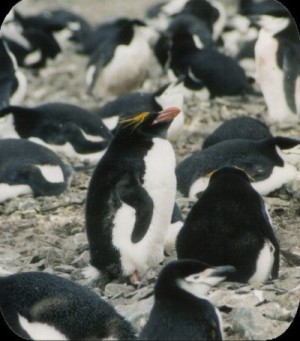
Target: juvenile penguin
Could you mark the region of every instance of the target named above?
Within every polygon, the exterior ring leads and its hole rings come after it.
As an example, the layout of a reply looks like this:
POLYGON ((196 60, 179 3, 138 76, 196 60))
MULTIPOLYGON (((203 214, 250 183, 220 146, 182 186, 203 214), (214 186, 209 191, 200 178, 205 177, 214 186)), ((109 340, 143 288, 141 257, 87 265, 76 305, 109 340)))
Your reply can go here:
POLYGON ((62 153, 72 159, 76 159, 94 164, 97 163, 104 153, 112 136, 110 132, 102 122, 100 118, 96 115, 78 106, 70 104, 57 102, 59 103, 49 103, 34 107, 8 106, 0 111, 0 138, 24 138, 46 146, 56 152, 62 153))
MULTIPOLYGON (((101 118, 103 122, 112 132, 116 131, 119 119, 132 117, 141 112, 153 111, 160 111, 171 106, 171 104, 182 109, 183 108, 184 96, 182 91, 183 85, 181 81, 167 84, 152 92, 141 92, 143 91, 129 93, 121 95, 114 99, 106 103, 99 109, 94 112, 101 118)), ((175 141, 180 134, 183 128, 184 122, 184 114, 182 110, 181 111, 172 122, 168 130, 167 135, 168 140, 175 141)))
POLYGON ((244 170, 251 176, 252 180, 251 185, 262 195, 266 195, 285 184, 293 181, 297 175, 297 169, 294 165, 297 157, 299 161, 300 147, 300 140, 284 137, 273 137, 261 140, 239 139, 233 139, 222 141, 200 151, 195 152, 177 165, 176 172, 178 186, 178 190, 184 195, 194 198, 207 187, 209 180, 208 175, 216 169, 227 166, 236 166, 244 170))
POLYGON ((9 327, 21 338, 35 340, 59 340, 92 339, 115 339, 126 340, 135 339, 135 333, 132 326, 123 317, 118 314, 112 306, 95 293, 88 288, 53 274, 42 272, 26 272, 9 275, 4 277, 0 277, 0 305, 2 313, 9 327))
POLYGON ((149 71, 149 63, 153 63, 154 53, 151 46, 158 40, 159 36, 158 32, 142 21, 137 19, 120 18, 116 20, 110 25, 103 28, 104 32, 99 31, 103 41, 98 40, 98 47, 92 51, 87 67, 86 76, 86 82, 89 93, 95 92, 96 95, 102 97, 113 97, 139 88, 147 78, 149 71))
POLYGON ((260 16, 255 20, 261 28, 255 46, 256 79, 261 89, 268 109, 268 113, 271 119, 278 122, 299 120, 300 114, 300 39, 298 30, 295 21, 286 10, 286 15, 282 17, 264 16, 260 16))
POLYGON ((8 47, 8 46, 0 34, 0 109, 7 106, 10 103, 15 104, 19 104, 25 97, 27 90, 27 80, 24 74, 19 70, 17 62, 15 57, 8 47))
POLYGON ((63 163, 57 155, 52 151, 45 147, 29 141, 21 139, 4 139, 0 141, 0 202, 20 195, 33 194, 36 196, 42 196, 59 195, 67 188, 71 179, 72 169, 69 165, 63 163))
POLYGON ((236 117, 237 118, 230 119, 222 123, 218 128, 205 138, 202 147, 204 149, 221 141, 233 139, 237 138, 244 139, 258 140, 266 138, 271 138, 272 134, 266 124, 259 120, 251 117, 246 116, 236 117))
POLYGON ((213 286, 224 280, 228 275, 235 271, 234 267, 228 266, 213 267, 207 264, 194 260, 179 260, 167 264, 161 271, 154 289, 155 301, 148 320, 145 326, 139 336, 139 340, 222 340, 222 320, 220 312, 209 301, 206 297, 208 290, 213 286))
POLYGON ((124 120, 102 159, 98 164, 92 176, 88 189, 86 205, 86 227, 90 253, 90 264, 104 274, 103 278, 130 277, 131 282, 136 282, 149 268, 157 265, 163 258, 163 245, 171 219, 172 211, 174 206, 176 190, 175 163, 175 153, 170 143, 166 138, 166 133, 171 121, 179 114, 180 109, 172 107, 159 112, 145 112, 124 120))
POLYGON ((216 171, 211 177, 209 185, 200 198, 194 205, 188 215, 184 224, 177 237, 176 246, 178 259, 196 259, 216 266, 225 265, 231 265, 236 268, 236 272, 228 276, 229 281, 234 281, 254 283, 261 283, 278 277, 279 265, 279 245, 273 230, 271 222, 264 203, 260 195, 253 189, 245 172, 231 167, 225 167, 216 171))

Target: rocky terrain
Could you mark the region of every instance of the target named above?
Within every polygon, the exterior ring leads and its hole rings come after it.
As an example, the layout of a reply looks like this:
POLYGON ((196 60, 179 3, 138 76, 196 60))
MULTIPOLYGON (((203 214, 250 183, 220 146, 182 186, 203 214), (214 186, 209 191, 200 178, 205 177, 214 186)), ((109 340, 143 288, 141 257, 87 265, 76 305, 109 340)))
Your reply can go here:
MULTIPOLYGON (((93 168, 75 172, 69 189, 58 197, 20 197, 0 204, 0 266, 2 271, 13 272, 36 270, 50 272, 85 285, 90 285, 94 291, 100 294, 140 330, 145 323, 153 302, 153 286, 162 265, 150 270, 137 288, 132 286, 115 282, 109 283, 101 294, 98 286, 87 284, 82 271, 88 265, 89 257, 88 246, 84 224, 84 214, 86 193, 93 168)), ((212 301, 222 312, 225 340, 247 339, 262 340, 275 338, 283 333, 290 325, 296 313, 300 299, 300 234, 299 230, 300 212, 300 178, 265 198, 277 237, 281 246, 280 275, 278 280, 258 286, 252 286, 229 282, 225 282, 212 290, 209 295, 212 301)), ((203 139, 226 119, 246 115, 258 118, 266 122, 271 128, 272 134, 300 138, 300 124, 275 124, 268 118, 265 104, 262 96, 224 97, 202 102, 196 95, 187 99, 184 104, 185 122, 184 130, 180 138, 173 144, 178 162, 201 147, 203 139)), ((104 103, 105 99, 99 100, 87 94, 84 79, 86 57, 75 53, 75 46, 70 44, 64 50, 55 60, 49 62, 46 68, 38 72, 23 69, 28 79, 28 93, 24 104, 33 106, 50 101, 60 101, 76 104, 92 110, 104 103)), ((84 16, 93 24, 121 15, 142 16, 146 8, 157 1, 87 0, 82 1, 74 0, 55 1, 37 0, 24 0, 17 6, 25 13, 35 13, 46 8, 66 7, 84 16)), ((178 193, 177 201, 184 217, 188 214, 193 202, 178 193)), ((153 89, 166 81, 163 79, 151 80, 149 87, 153 89)), ((164 264, 177 257, 174 253, 164 259, 164 264)), ((300 171, 300 157, 297 167, 300 171)), ((235 1, 225 1, 233 5, 235 1)))

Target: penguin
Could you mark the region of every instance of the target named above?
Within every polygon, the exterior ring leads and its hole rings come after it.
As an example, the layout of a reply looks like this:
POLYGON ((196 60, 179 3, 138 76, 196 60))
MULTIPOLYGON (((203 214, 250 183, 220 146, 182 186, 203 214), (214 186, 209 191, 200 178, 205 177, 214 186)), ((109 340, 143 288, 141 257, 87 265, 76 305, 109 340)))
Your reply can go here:
POLYGON ((211 264, 215 266, 230 265, 235 267, 236 272, 226 277, 230 281, 247 282, 251 284, 258 283, 263 283, 271 279, 278 278, 279 264, 279 245, 272 227, 271 221, 261 196, 253 188, 246 173, 239 169, 232 167, 222 167, 212 174, 207 188, 191 209, 179 234, 176 241, 176 247, 178 259, 194 259, 211 264))
POLYGON ((34 29, 46 35, 55 39, 61 48, 63 48, 67 40, 70 40, 77 43, 81 43, 90 33, 92 29, 88 21, 81 16, 72 12, 72 11, 61 8, 50 10, 45 10, 39 13, 32 15, 24 15, 15 9, 13 12, 14 22, 20 26, 24 32, 34 29))
POLYGON ((214 41, 217 41, 226 23, 226 11, 224 5, 220 1, 214 0, 172 0, 149 9, 146 16, 149 18, 149 22, 160 30, 166 29, 172 19, 178 15, 193 15, 202 22, 210 33, 214 41))
POLYGON ((35 27, 30 29, 27 29, 22 32, 21 33, 15 30, 3 30, 3 38, 12 52, 16 58, 18 65, 22 67, 35 69, 39 69, 45 67, 48 59, 53 59, 61 52, 61 48, 53 36, 46 33, 42 31, 38 31, 35 27))
POLYGON ((96 115, 78 106, 66 103, 57 102, 53 102, 30 108, 29 107, 11 106, 6 107, 0 111, 0 138, 24 138, 43 145, 74 160, 78 160, 92 164, 96 164, 104 153, 112 137, 111 133, 102 122, 100 118, 96 115))
POLYGON ((269 115, 272 120, 276 122, 293 121, 299 121, 300 109, 300 39, 296 24, 286 9, 286 15, 281 17, 265 16, 259 16, 253 19, 261 27, 255 47, 256 80, 259 85, 266 103, 269 115))
POLYGON ((294 164, 295 162, 295 157, 299 159, 299 154, 300 140, 278 136, 260 140, 240 139, 233 139, 222 141, 202 150, 194 152, 192 155, 180 162, 176 168, 177 184, 178 190, 185 196, 194 198, 207 187, 209 180, 209 174, 219 168, 227 166, 236 166, 246 171, 252 179, 251 186, 261 194, 265 196, 287 183, 291 182, 297 177, 297 169, 294 164))
POLYGON ((170 262, 164 267, 159 274, 158 279, 155 285, 154 294, 155 301, 148 320, 137 339, 142 340, 223 340, 222 318, 218 309, 210 302, 206 296, 210 288, 223 281, 227 276, 235 271, 234 267, 230 266, 224 266, 214 267, 199 261, 187 259, 170 262))
POLYGON ((245 16, 258 15, 265 15, 278 16, 278 17, 287 15, 286 14, 286 9, 284 5, 280 2, 276 0, 239 0, 238 12, 245 16))
POLYGON ((9 105, 10 103, 15 104, 20 104, 24 99, 26 95, 27 91, 27 79, 25 75, 20 71, 15 57, 8 47, 6 43, 0 35, 0 109, 1 109, 9 105))
POLYGON ((144 22, 138 19, 119 18, 108 25, 105 25, 96 38, 100 35, 103 40, 97 39, 98 46, 90 55, 86 71, 86 81, 88 93, 103 97, 114 97, 123 93, 134 91, 142 85, 146 79, 150 70, 148 64, 152 64, 155 57, 152 47, 159 37, 159 33, 144 22))
POLYGON ((248 94, 253 94, 254 92, 243 68, 232 58, 216 50, 209 48, 197 48, 193 36, 182 29, 172 35, 172 44, 170 54, 171 55, 170 68, 174 78, 179 77, 184 78, 184 83, 185 87, 191 90, 200 90, 207 88, 211 98, 218 96, 232 96, 248 94))
POLYGON ((170 143, 166 138, 167 130, 171 122, 181 110, 175 107, 171 107, 159 112, 145 112, 128 119, 124 119, 106 152, 96 167, 89 184, 87 195, 85 216, 87 237, 89 243, 90 261, 91 267, 87 269, 85 276, 90 277, 90 270, 97 269, 96 274, 100 271, 103 282, 116 278, 128 280, 134 284, 138 282, 149 268, 156 266, 162 261, 163 257, 164 240, 170 223, 175 200, 176 188, 175 165, 175 153, 170 143))
POLYGON ((117 313, 114 307, 88 288, 54 274, 43 272, 35 272, 23 272, 0 277, 0 305, 3 316, 10 328, 21 338, 29 340, 64 340, 87 339, 109 339, 132 340, 136 338, 134 329, 130 323, 117 313))
POLYGON ((193 37, 195 44, 198 48, 208 47, 209 48, 215 48, 215 43, 213 39, 212 34, 210 30, 207 26, 206 23, 201 20, 192 14, 178 14, 173 18, 168 26, 167 31, 170 36, 182 30, 186 31, 193 37))
POLYGON ((60 194, 65 191, 70 184, 73 172, 72 167, 67 164, 63 163, 61 159, 52 151, 45 147, 37 144, 33 142, 21 139, 2 139, 0 143, 0 202, 22 195, 29 194, 36 196, 55 196, 60 194))
POLYGON ((120 118, 136 116, 139 112, 152 111, 160 111, 170 106, 171 104, 182 109, 181 111, 172 122, 168 130, 167 135, 168 140, 175 141, 182 131, 184 123, 184 114, 182 108, 183 108, 184 96, 182 91, 183 87, 182 81, 181 80, 161 86, 160 88, 153 92, 138 91, 121 95, 114 99, 105 103, 101 108, 95 111, 95 112, 102 120, 105 125, 113 132, 115 132, 120 118))
POLYGON ((245 116, 241 116, 225 121, 214 131, 208 136, 204 140, 202 145, 202 149, 204 149, 219 142, 226 140, 238 138, 239 139, 246 139, 257 140, 269 138, 272 138, 273 136, 270 131, 266 124, 259 120, 251 117, 245 116))

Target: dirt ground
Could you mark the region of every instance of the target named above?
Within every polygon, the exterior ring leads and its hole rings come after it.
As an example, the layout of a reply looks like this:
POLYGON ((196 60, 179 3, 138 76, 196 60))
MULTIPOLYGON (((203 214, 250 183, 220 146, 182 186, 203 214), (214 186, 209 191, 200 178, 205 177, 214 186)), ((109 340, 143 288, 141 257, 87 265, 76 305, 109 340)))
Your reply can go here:
MULTIPOLYGON (((42 197, 34 198, 30 196, 20 197, 0 204, 0 268, 10 272, 37 270, 52 272, 84 284, 82 270, 88 263, 88 248, 84 225, 84 211, 86 192, 93 169, 88 170, 75 172, 70 188, 58 197, 42 197)), ((195 96, 185 101, 184 107, 185 119, 184 131, 179 139, 173 144, 178 162, 200 148, 204 138, 226 119, 246 115, 261 119, 270 125, 272 134, 300 138, 300 125, 273 124, 268 117, 265 104, 261 96, 229 97, 218 98, 208 101, 199 101, 195 96)), ((300 219, 300 177, 293 183, 287 185, 264 199, 268 206, 275 232, 282 250, 288 252, 281 255, 280 279, 285 283, 284 293, 295 291, 295 298, 292 302, 276 296, 281 307, 290 311, 292 317, 295 315, 300 299, 300 243, 299 223, 300 219), (294 254, 293 258, 289 257, 290 253, 294 254)), ((87 94, 84 81, 84 74, 87 58, 74 52, 74 46, 70 45, 54 60, 49 62, 46 68, 38 73, 23 69, 28 79, 28 93, 23 105, 34 106, 47 102, 60 101, 76 104, 92 110, 100 106, 105 100, 100 101, 87 94)), ((117 16, 126 15, 134 17, 142 17, 149 5, 157 2, 153 0, 51 0, 23 0, 17 7, 24 13, 36 13, 46 8, 66 7, 88 19, 93 25, 117 16)), ((222 313, 229 325, 225 333, 225 339, 235 339, 243 337, 231 324, 229 315, 222 313)), ((193 202, 179 197, 178 203, 185 217, 193 202)), ((291 322, 292 318, 277 330, 283 332, 291 322)), ((153 82, 153 89, 164 81, 164 79, 153 82)), ((117 305, 121 301, 111 300, 112 304, 117 305)), ((300 171, 300 159, 297 167, 300 171)), ((236 1, 230 1, 233 6, 236 1)), ((149 287, 152 291, 153 283, 149 287)))

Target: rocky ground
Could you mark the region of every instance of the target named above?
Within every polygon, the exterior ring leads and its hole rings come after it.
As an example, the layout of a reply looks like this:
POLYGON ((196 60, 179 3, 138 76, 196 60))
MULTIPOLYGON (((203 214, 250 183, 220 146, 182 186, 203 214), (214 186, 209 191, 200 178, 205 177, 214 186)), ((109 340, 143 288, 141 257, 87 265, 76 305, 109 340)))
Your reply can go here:
MULTIPOLYGON (((84 211, 87 188, 93 169, 75 172, 70 188, 59 197, 20 197, 0 204, 0 266, 3 270, 14 272, 34 270, 51 272, 88 286, 83 276, 83 270, 88 264, 89 259, 88 246, 84 225, 84 211)), ((221 309, 224 325, 224 340, 249 339, 271 339, 280 335, 288 328, 296 313, 300 298, 300 246, 299 242, 300 190, 300 178, 293 183, 287 185, 264 199, 268 206, 276 234, 282 249, 280 266, 280 275, 278 280, 258 286, 252 286, 226 282, 213 289, 209 295, 213 303, 221 309)), ((300 137, 300 125, 280 125, 272 123, 267 116, 266 107, 261 96, 232 97, 218 98, 208 101, 201 101, 195 96, 186 100, 184 105, 185 121, 184 131, 174 146, 178 162, 195 150, 199 149, 204 138, 226 119, 243 115, 260 118, 270 125, 273 134, 278 135, 300 137)), ((74 52, 74 46, 70 45, 54 61, 50 61, 45 69, 37 73, 24 69, 29 81, 28 94, 24 104, 32 106, 51 101, 62 101, 80 105, 88 109, 99 107, 105 100, 100 101, 86 94, 84 79, 84 72, 87 59, 74 52)), ((150 270, 138 288, 115 282, 107 284, 102 295, 139 330, 145 323, 153 302, 153 287, 162 264, 155 269, 150 270)), ((26 13, 34 13, 46 8, 53 8, 66 6, 89 19, 94 24, 121 14, 141 16, 148 5, 156 2, 149 0, 130 1, 114 0, 107 1, 84 0, 84 7, 81 1, 69 0, 59 1, 23 0, 18 7, 26 13)), ((178 195, 177 201, 184 217, 188 214, 193 202, 178 195)), ((154 89, 165 80, 161 79, 149 83, 154 89)), ((164 263, 176 258, 174 254, 165 259, 164 263)), ((92 286, 93 290, 100 294, 99 288, 92 286)), ((298 165, 300 170, 300 159, 298 165)))

